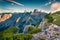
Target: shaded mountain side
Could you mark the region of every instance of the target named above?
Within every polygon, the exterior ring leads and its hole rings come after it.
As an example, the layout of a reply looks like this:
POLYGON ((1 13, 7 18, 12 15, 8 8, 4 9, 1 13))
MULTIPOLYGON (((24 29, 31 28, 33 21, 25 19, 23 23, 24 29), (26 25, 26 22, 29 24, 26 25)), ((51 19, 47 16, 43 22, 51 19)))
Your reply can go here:
MULTIPOLYGON (((31 15, 31 13, 17 13, 19 14, 13 13, 15 14, 11 14, 13 15, 8 19, 2 22, 0 22, 0 31, 2 31, 10 27, 14 27, 12 26, 19 28, 20 28, 19 32, 22 32, 25 26, 27 25, 31 25, 35 26, 40 22, 41 22, 44 17, 46 14, 47 13, 40 13, 37 15, 31 15), (19 22, 16 22, 18 18, 21 18, 17 21, 19 22)), ((7 14, 9 14, 8 12, 7 14)), ((3 13, 2 15, 4 15, 3 13)))

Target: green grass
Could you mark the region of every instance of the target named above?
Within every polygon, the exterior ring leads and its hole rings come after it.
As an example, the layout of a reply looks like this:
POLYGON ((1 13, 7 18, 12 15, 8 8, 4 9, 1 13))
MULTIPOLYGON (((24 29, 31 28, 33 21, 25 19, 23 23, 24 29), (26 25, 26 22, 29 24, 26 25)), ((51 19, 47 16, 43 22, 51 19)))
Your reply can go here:
POLYGON ((53 23, 60 26, 60 11, 53 13, 52 15, 55 21, 53 23))
MULTIPOLYGON (((52 16, 54 20, 52 20, 54 21, 50 23, 52 23, 57 25, 60 26, 60 11, 56 12, 49 15, 52 16)), ((47 15, 47 20, 48 18, 47 23, 49 24, 50 22, 48 22, 48 20, 50 20, 47 15)))
POLYGON ((52 15, 55 21, 53 23, 60 26, 60 16, 58 15, 52 15))

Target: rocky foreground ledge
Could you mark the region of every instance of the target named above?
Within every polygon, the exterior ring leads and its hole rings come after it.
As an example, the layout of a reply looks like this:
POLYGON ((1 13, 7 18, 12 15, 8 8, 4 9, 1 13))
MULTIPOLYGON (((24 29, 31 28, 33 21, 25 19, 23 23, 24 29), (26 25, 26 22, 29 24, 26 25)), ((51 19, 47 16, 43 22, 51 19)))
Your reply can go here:
POLYGON ((8 19, 13 15, 11 14, 4 14, 3 17, 0 13, 0 22, 2 22, 8 19), (2 17, 1 18, 1 16, 2 16, 2 17))

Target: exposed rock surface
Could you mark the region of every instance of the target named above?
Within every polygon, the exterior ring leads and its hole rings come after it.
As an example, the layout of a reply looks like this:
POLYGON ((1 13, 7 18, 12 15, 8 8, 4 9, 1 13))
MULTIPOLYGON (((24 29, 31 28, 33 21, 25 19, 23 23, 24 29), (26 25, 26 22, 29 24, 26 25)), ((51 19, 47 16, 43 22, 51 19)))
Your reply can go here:
POLYGON ((33 34, 33 38, 31 40, 40 40, 40 38, 44 38, 45 40, 60 40, 60 26, 57 26, 58 25, 53 24, 49 26, 48 28, 44 31, 43 32, 40 32, 35 34, 33 34), (58 33, 56 34, 56 33, 58 33), (59 34, 57 35, 57 34, 59 34))

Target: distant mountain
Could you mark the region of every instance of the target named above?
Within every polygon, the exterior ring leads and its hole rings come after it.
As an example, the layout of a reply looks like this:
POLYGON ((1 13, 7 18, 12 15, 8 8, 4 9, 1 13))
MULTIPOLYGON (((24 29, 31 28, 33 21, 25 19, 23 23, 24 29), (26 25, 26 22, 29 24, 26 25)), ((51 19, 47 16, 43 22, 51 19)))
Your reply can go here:
MULTIPOLYGON (((40 13, 36 13, 39 15, 31 15, 31 13, 27 13, 29 12, 25 13, 20 13, 16 14, 18 13, 14 13, 12 14, 11 12, 12 16, 4 21, 0 22, 0 31, 2 31, 10 27, 15 27, 20 28, 19 32, 22 32, 25 26, 30 25, 36 26, 39 22, 41 22, 44 17, 44 16, 47 14, 42 12, 40 13)), ((7 13, 8 16, 10 14, 8 13, 7 13)), ((3 14, 2 13, 3 16, 2 17, 6 14, 3 14)))

